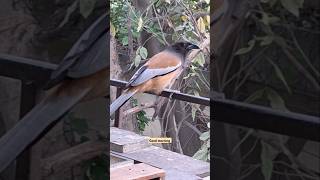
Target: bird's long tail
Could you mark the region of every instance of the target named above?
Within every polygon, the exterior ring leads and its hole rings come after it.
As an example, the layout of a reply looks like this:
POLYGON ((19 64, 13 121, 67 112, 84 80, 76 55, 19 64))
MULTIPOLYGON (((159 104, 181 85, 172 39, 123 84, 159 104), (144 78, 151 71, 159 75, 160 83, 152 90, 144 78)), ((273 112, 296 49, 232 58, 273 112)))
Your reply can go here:
POLYGON ((78 102, 86 96, 90 91, 91 87, 86 86, 82 86, 79 88, 71 88, 75 85, 80 85, 80 82, 75 82, 63 83, 63 84, 49 93, 47 97, 38 104, 27 114, 11 129, 0 139, 0 173, 28 146, 38 138, 41 133, 45 130, 53 125, 78 102), (69 89, 67 91, 62 89, 69 89))
POLYGON ((110 116, 125 103, 138 91, 129 91, 131 90, 124 92, 121 96, 116 99, 110 106, 110 116))

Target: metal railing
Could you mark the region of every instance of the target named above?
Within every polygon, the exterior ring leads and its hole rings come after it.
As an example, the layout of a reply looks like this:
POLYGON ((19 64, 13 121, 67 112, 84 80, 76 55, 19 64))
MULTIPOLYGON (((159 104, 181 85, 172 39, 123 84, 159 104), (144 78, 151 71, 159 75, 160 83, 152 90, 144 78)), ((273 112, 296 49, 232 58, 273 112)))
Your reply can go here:
MULTIPOLYGON (((208 106, 211 105, 211 110, 212 114, 211 119, 215 121, 219 121, 237 125, 245 126, 251 128, 259 129, 272 132, 318 141, 320 141, 320 122, 319 117, 290 112, 284 112, 261 106, 248 104, 226 99, 213 97, 211 101, 207 98, 189 95, 170 90, 166 90, 160 95, 162 96, 190 102, 208 106)), ((36 93, 39 89, 48 79, 52 71, 56 69, 57 65, 51 63, 39 61, 27 58, 23 58, 9 55, 0 54, 0 76, 3 76, 21 80, 21 92, 20 117, 22 117, 35 105, 36 93)), ((118 87, 117 95, 121 93, 120 89, 125 86, 126 81, 110 80, 110 85, 118 87)), ((25 159, 20 159, 22 164, 25 162, 25 159)), ((30 146, 36 142, 30 142, 30 146)), ((46 134, 43 132, 42 136, 46 134)))
MULTIPOLYGON (((262 106, 244 103, 232 100, 224 99, 221 94, 214 92, 211 93, 211 99, 202 97, 185 94, 171 90, 165 90, 159 95, 165 97, 170 97, 174 99, 180 100, 203 105, 211 106, 211 120, 216 121, 224 122, 236 125, 278 133, 286 135, 308 139, 316 141, 320 141, 320 119, 318 117, 291 112, 285 112, 262 106)), ((117 87, 117 97, 120 96, 122 88, 124 88, 127 82, 113 79, 110 80, 110 85, 117 87)), ((115 112, 115 126, 119 128, 119 114, 115 112)))

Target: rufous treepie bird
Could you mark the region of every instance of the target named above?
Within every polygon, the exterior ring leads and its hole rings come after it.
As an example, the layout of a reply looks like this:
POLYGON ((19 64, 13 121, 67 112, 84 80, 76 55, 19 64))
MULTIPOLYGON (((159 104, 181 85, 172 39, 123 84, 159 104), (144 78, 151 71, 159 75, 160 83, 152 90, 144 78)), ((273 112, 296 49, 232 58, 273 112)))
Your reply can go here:
POLYGON ((109 24, 106 13, 100 17, 84 32, 66 55, 56 70, 52 74, 49 81, 44 88, 47 92, 46 96, 29 112, 11 129, 0 139, 0 172, 10 164, 20 153, 37 139, 42 132, 51 127, 63 117, 73 106, 81 101, 107 96, 109 92, 109 88, 107 84, 109 77, 109 24))
POLYGON ((173 83, 175 79, 179 76, 182 70, 183 65, 188 54, 192 49, 199 49, 199 47, 189 42, 177 42, 152 57, 141 67, 137 71, 128 82, 125 90, 120 97, 119 97, 111 104, 110 109, 110 116, 136 93, 149 92, 159 94, 167 87, 173 83))

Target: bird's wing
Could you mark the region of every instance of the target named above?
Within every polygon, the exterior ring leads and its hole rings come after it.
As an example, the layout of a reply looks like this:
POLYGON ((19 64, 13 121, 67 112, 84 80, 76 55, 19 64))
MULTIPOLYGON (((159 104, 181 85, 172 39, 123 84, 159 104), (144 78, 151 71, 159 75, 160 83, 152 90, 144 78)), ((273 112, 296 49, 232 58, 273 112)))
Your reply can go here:
POLYGON ((178 56, 167 51, 163 51, 152 57, 149 61, 138 70, 129 81, 126 87, 131 86, 137 86, 157 76, 159 76, 167 74, 179 68, 182 64, 181 57, 178 56))
POLYGON ((100 70, 109 66, 108 55, 108 44, 109 42, 108 37, 109 25, 107 17, 107 14, 104 14, 95 21, 80 37, 77 41, 72 47, 61 62, 58 68, 52 73, 49 81, 43 89, 49 89, 54 86, 58 84, 67 77, 76 78, 84 77, 92 74, 100 70))

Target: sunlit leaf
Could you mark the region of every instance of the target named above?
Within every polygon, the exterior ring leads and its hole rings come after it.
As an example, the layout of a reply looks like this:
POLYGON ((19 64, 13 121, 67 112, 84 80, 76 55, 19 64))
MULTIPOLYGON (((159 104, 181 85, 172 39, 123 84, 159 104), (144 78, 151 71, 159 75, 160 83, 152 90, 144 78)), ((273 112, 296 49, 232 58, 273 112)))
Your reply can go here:
POLYGON ((205 32, 205 25, 204 21, 202 17, 200 17, 197 21, 197 26, 200 32, 203 33, 205 32))
POLYGON ((207 27, 211 26, 210 25, 210 16, 208 15, 204 17, 204 22, 207 27))
POLYGON ((148 52, 146 48, 142 46, 139 51, 140 55, 142 59, 146 59, 148 55, 148 52))
POLYGON ((142 17, 139 17, 138 23, 137 32, 140 32, 142 28, 143 24, 143 22, 142 17))
POLYGON ((203 53, 197 53, 199 54, 195 57, 194 62, 198 64, 202 67, 203 67, 205 62, 205 58, 203 53))
POLYGON ((195 117, 197 109, 196 107, 192 105, 191 108, 191 113, 193 122, 195 119, 195 117))
POLYGON ((210 131, 208 131, 203 133, 199 136, 199 139, 203 141, 204 141, 210 138, 210 131))
POLYGON ((126 36, 122 38, 121 41, 122 45, 126 46, 127 44, 128 46, 128 36, 126 36))
POLYGON ((187 21, 188 17, 187 19, 187 16, 184 15, 180 17, 182 21, 187 21))
POLYGON ((193 91, 195 96, 199 97, 200 96, 198 91, 195 90, 193 91))
POLYGON ((116 33, 116 29, 114 25, 110 22, 110 29, 112 37, 115 37, 116 33))
POLYGON ((135 60, 134 58, 134 63, 135 67, 138 67, 141 61, 141 56, 140 55, 136 55, 135 60))
POLYGON ((200 160, 204 160, 204 162, 207 158, 208 154, 208 150, 205 146, 205 148, 202 148, 197 151, 193 156, 193 158, 200 160))

